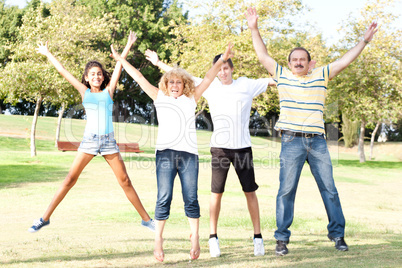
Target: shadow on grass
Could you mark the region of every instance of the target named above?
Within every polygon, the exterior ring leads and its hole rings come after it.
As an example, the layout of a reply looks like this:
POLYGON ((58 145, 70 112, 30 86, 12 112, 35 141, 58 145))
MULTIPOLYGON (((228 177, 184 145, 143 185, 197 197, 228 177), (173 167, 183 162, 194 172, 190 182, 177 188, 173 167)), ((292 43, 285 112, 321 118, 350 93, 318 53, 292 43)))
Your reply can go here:
MULTIPOLYGON (((271 239, 265 239, 266 255, 257 257, 253 256, 253 248, 251 239, 235 239, 225 238, 221 242, 221 258, 210 258, 206 239, 200 239, 201 249, 201 258, 190 263, 188 258, 179 259, 172 256, 179 254, 188 255, 189 248, 173 248, 177 245, 188 243, 187 239, 166 239, 165 244, 165 257, 164 266, 185 267, 216 267, 224 265, 226 267, 268 267, 272 266, 301 267, 395 267, 400 265, 400 258, 394 258, 400 255, 401 240, 399 235, 383 236, 380 243, 371 244, 370 237, 363 238, 355 245, 349 242, 349 251, 345 252, 336 251, 334 244, 323 236, 312 235, 311 239, 298 237, 288 245, 289 254, 281 257, 275 256, 275 241, 271 239)), ((126 252, 114 252, 114 248, 94 249, 88 249, 85 253, 73 255, 67 253, 54 256, 37 257, 20 260, 0 261, 1 265, 13 264, 28 265, 38 263, 44 265, 55 263, 61 264, 65 262, 93 261, 97 262, 97 266, 101 265, 98 260, 111 261, 115 259, 148 258, 153 256, 153 250, 126 252)), ((153 259, 154 263, 147 263, 146 267, 160 267, 162 264, 153 259)), ((149 239, 134 239, 137 244, 150 243, 149 239)), ((129 263, 129 267, 144 267, 144 264, 129 263)))
MULTIPOLYGON (((20 138, 8 137, 0 136, 0 148, 4 151, 25 151, 29 152, 30 150, 30 139, 28 138, 20 138)), ((35 142, 37 151, 57 151, 57 149, 54 145, 54 141, 48 140, 44 140, 36 139, 35 142)))
POLYGON ((67 169, 51 165, 32 165, 16 164, 14 165, 0 165, 0 189, 4 188, 17 187, 22 184, 26 183, 30 183, 51 181, 58 180, 65 177, 69 171, 67 169))
POLYGON ((402 169, 402 162, 379 161, 367 161, 363 163, 360 163, 359 160, 340 160, 342 159, 338 160, 338 164, 339 166, 352 167, 371 168, 379 168, 398 169, 402 169))

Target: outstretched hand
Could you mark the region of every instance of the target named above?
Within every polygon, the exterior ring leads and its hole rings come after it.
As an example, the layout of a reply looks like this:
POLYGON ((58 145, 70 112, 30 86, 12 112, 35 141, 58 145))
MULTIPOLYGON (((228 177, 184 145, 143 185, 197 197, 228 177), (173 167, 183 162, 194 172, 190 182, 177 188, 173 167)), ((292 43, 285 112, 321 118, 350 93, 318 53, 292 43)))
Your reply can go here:
POLYGON ((46 56, 47 54, 48 53, 49 53, 48 45, 48 41, 46 41, 44 46, 42 41, 41 43, 40 41, 40 44, 38 44, 38 48, 36 48, 36 50, 37 52, 46 56))
POLYGON ((137 38, 136 33, 132 31, 130 31, 130 33, 128 37, 127 44, 131 46, 136 42, 137 38))
POLYGON ((152 63, 153 65, 157 66, 158 62, 159 62, 159 58, 156 52, 149 49, 148 48, 145 52, 146 59, 152 63))
POLYGON ((121 57, 116 51, 113 46, 114 45, 109 46, 111 47, 111 51, 112 53, 110 54, 110 58, 111 57, 117 61, 121 58, 121 57))
POLYGON ((245 13, 245 17, 246 17, 249 29, 256 29, 259 27, 257 26, 258 16, 255 8, 250 8, 252 7, 248 8, 246 12, 245 13))
POLYGON ((228 45, 225 51, 222 56, 223 60, 226 61, 234 56, 234 51, 232 51, 233 47, 233 44, 229 43, 228 44, 228 45))
POLYGON ((368 42, 370 42, 372 39, 374 35, 377 31, 378 30, 377 26, 377 22, 375 22, 371 23, 371 24, 367 30, 364 35, 364 40, 368 42))

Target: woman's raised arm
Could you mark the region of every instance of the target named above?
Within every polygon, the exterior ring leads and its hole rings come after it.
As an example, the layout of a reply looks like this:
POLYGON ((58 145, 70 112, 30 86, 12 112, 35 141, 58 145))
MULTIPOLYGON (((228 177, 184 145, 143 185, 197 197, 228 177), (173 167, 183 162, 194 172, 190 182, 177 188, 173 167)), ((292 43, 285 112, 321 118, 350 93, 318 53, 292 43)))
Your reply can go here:
POLYGON ((206 74, 204 78, 200 84, 196 87, 194 96, 196 103, 199 100, 203 93, 209 86, 215 78, 219 71, 223 63, 224 63, 228 60, 233 57, 234 53, 232 50, 233 46, 233 45, 229 43, 224 54, 221 55, 221 59, 217 61, 216 62, 206 74))
POLYGON ((113 45, 111 45, 111 49, 112 53, 111 55, 115 60, 120 62, 126 71, 140 86, 145 93, 153 100, 155 100, 159 89, 148 82, 148 80, 133 66, 117 53, 113 47, 113 45))
MULTIPOLYGON (((106 88, 108 90, 111 97, 113 100, 113 95, 122 71, 122 65, 120 61, 117 61, 114 70, 110 81, 106 88)), ((137 36, 134 32, 130 31, 130 33, 128 37, 127 43, 121 55, 121 57, 126 58, 132 46, 135 42, 137 40, 137 36)))

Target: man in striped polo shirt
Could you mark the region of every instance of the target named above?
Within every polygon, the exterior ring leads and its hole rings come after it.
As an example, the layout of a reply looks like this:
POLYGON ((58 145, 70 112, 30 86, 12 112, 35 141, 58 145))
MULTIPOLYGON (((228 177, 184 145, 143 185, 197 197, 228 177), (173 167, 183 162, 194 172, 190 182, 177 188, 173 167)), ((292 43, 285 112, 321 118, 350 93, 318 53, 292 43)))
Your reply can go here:
POLYGON ((277 229, 274 236, 277 240, 276 249, 276 255, 281 256, 288 254, 287 246, 291 233, 288 229, 293 222, 295 196, 300 175, 305 162, 307 161, 318 186, 322 197, 329 220, 328 228, 328 238, 335 243, 336 250, 347 251, 348 247, 344 240, 345 221, 337 191, 333 178, 332 165, 325 138, 323 112, 328 82, 354 61, 365 47, 372 39, 377 30, 377 24, 372 22, 361 41, 338 60, 323 67, 316 68, 309 73, 308 66, 311 60, 309 52, 305 49, 300 47, 293 49, 288 56, 288 65, 289 69, 281 66, 269 55, 258 30, 257 22, 258 18, 255 8, 249 8, 246 13, 247 20, 252 36, 254 48, 260 61, 272 76, 277 85, 280 101, 280 117, 275 127, 282 135, 280 162, 280 183, 276 206, 276 215, 277 229))

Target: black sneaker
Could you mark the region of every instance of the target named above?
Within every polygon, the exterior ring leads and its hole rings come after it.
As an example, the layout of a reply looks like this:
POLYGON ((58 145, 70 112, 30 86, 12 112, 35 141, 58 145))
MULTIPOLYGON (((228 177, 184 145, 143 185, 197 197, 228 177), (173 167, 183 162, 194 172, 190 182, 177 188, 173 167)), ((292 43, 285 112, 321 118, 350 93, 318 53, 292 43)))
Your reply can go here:
POLYGON ((348 251, 348 246, 344 240, 344 237, 335 237, 335 238, 331 236, 328 233, 328 238, 333 242, 335 242, 335 248, 340 251, 348 251))
POLYGON ((33 226, 28 229, 29 232, 33 233, 38 231, 43 227, 49 224, 51 220, 45 221, 41 218, 37 220, 36 219, 33 223, 33 226))
POLYGON ((277 256, 283 256, 287 254, 288 254, 288 250, 286 245, 290 242, 289 241, 285 241, 277 240, 276 243, 276 247, 275 251, 277 256))

